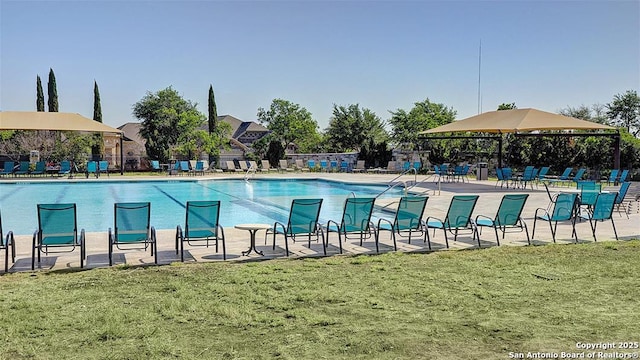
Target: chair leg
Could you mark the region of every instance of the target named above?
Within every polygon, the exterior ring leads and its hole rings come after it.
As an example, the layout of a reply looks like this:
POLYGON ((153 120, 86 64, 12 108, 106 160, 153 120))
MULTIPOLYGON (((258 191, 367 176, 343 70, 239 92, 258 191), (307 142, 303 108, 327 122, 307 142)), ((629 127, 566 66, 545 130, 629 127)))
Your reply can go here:
MULTIPOLYGON (((496 238, 497 244, 499 247, 500 245, 500 244, 498 232, 497 228, 494 224, 494 230, 496 238)), ((504 235, 504 232, 503 233, 504 235)))
POLYGON ((612 226, 614 231, 614 233, 616 240, 618 240, 618 236, 617 233, 613 219, 613 217, 611 217, 612 226))

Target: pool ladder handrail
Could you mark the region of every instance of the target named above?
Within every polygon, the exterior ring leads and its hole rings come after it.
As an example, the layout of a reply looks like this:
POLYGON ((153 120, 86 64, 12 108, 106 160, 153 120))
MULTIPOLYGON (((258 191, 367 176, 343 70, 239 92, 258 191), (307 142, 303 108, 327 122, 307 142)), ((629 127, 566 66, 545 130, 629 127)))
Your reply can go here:
POLYGON ((250 165, 246 172, 244 177, 244 181, 247 182, 249 181, 249 173, 252 172, 253 174, 252 178, 253 177, 255 177, 256 171, 256 170, 253 165, 250 165))
POLYGON ((413 167, 411 167, 401 173, 393 179, 389 181, 388 188, 387 188, 377 195, 375 197, 376 199, 388 191, 392 189, 401 184, 404 185, 404 190, 405 196, 407 193, 407 187, 406 182, 402 181, 395 181, 397 180, 410 172, 414 172, 414 183, 418 182, 417 181, 417 171, 418 170, 413 167))

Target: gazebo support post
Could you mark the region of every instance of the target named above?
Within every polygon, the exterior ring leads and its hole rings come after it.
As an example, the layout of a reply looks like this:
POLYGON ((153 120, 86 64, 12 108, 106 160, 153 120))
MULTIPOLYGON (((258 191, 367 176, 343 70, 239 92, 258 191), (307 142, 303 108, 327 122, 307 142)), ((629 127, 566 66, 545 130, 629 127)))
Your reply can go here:
POLYGON ((120 174, 123 175, 124 173, 124 158, 123 139, 124 135, 122 134, 120 134, 120 141, 119 139, 120 145, 120 174))

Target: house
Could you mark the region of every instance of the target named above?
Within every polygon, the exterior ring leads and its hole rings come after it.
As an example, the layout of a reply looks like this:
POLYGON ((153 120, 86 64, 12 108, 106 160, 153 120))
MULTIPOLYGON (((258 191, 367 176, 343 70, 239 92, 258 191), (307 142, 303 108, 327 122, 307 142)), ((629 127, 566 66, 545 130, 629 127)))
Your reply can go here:
POLYGON ((221 149, 220 156, 220 162, 245 159, 245 153, 252 151, 252 145, 270 132, 267 128, 255 122, 250 121, 248 122, 242 121, 230 115, 223 115, 218 117, 218 121, 223 121, 231 125, 230 149, 221 149))

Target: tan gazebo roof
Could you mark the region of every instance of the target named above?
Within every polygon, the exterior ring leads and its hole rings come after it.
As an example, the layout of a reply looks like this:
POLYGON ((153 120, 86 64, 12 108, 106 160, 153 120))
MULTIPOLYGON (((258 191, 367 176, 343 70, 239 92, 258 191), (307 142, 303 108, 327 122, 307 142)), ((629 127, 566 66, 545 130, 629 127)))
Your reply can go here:
POLYGON ((487 112, 418 133, 425 134, 457 132, 511 133, 544 130, 616 130, 616 128, 601 124, 534 109, 523 109, 503 110, 487 112))
POLYGON ((117 129, 75 113, 49 112, 32 112, 10 111, 2 111, 0 114, 0 130, 45 130, 68 131, 98 132, 107 133, 122 133, 122 130, 117 129))

